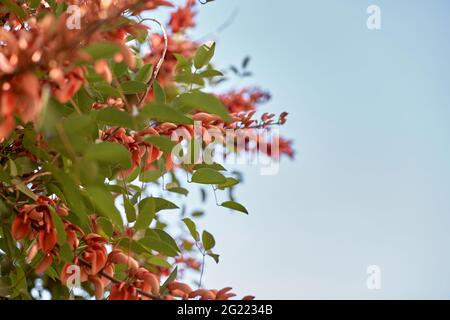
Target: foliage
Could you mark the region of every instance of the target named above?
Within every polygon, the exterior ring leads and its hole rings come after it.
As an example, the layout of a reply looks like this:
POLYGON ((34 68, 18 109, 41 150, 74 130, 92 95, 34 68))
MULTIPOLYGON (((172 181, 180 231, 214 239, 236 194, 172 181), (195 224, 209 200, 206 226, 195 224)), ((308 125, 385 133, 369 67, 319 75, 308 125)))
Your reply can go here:
MULTIPOLYGON (((225 77, 211 64, 217 45, 213 42, 201 44, 188 39, 185 31, 195 26, 194 13, 195 1, 188 0, 185 6, 173 9, 166 33, 163 25, 161 33, 150 33, 148 25, 159 21, 141 18, 164 6, 173 7, 172 2, 163 0, 119 0, 63 1, 9 0, 0 2, 0 210, 0 296, 9 299, 38 298, 45 290, 55 299, 66 299, 74 294, 78 300, 95 295, 97 299, 173 299, 178 298, 227 299, 233 296, 229 288, 218 290, 196 289, 180 281, 184 270, 191 269, 202 272, 206 255, 218 262, 214 236, 206 230, 198 230, 195 221, 204 212, 194 211, 190 216, 170 200, 171 193, 186 197, 195 184, 212 186, 214 192, 234 188, 240 181, 219 164, 199 162, 194 153, 192 163, 176 163, 172 150, 178 145, 196 146, 194 121, 201 121, 202 149, 211 144, 226 144, 208 137, 211 130, 222 134, 228 129, 252 130, 286 122, 286 112, 275 122, 273 114, 265 113, 258 119, 254 118, 257 105, 267 100, 269 95, 256 89, 245 89, 218 94, 209 92, 225 77), (181 212, 180 225, 166 225, 163 217, 166 210, 181 212), (74 292, 69 288, 78 267, 82 289, 74 292), (174 141, 173 134, 181 131, 183 138, 174 141), (79 17, 80 28, 68 28, 75 25, 79 17), (180 176, 189 177, 184 185, 180 176), (173 237, 178 226, 182 232, 173 237)), ((247 214, 244 206, 231 199, 218 206, 247 214)), ((289 142, 281 139, 279 154, 293 155, 289 142)), ((268 148, 267 156, 274 156, 275 148, 268 148)))

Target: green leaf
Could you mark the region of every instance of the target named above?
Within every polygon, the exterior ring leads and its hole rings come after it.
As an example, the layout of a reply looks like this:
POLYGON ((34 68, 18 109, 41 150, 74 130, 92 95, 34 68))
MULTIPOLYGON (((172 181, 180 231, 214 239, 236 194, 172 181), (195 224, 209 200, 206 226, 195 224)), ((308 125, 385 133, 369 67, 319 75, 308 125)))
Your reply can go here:
POLYGON ((42 0, 30 0, 30 4, 31 8, 33 8, 34 9, 38 7, 41 1, 42 0))
POLYGON ((0 296, 5 297, 11 294, 11 281, 10 277, 6 276, 1 276, 0 279, 0 296))
POLYGON ((97 220, 97 222, 100 226, 103 231, 107 237, 111 237, 113 234, 113 226, 110 221, 107 218, 103 217, 99 217, 97 220))
POLYGON ((19 172, 19 175, 23 175, 29 173, 30 173, 36 169, 37 169, 37 167, 36 163, 30 160, 30 158, 26 157, 19 157, 14 160, 15 164, 16 165, 19 172))
POLYGON ((155 119, 162 122, 170 122, 178 124, 193 124, 193 120, 184 114, 177 110, 165 104, 161 103, 154 102, 146 105, 141 111, 141 115, 145 117, 155 119))
POLYGON ((139 242, 134 240, 130 238, 121 238, 118 243, 120 246, 128 251, 130 251, 134 252, 138 254, 148 253, 148 249, 139 242))
POLYGON ((12 208, 10 208, 1 198, 0 200, 0 221, 3 218, 8 218, 13 213, 12 208))
POLYGON ((211 234, 205 230, 204 230, 202 234, 202 241, 204 249, 207 251, 211 249, 215 246, 215 240, 212 234, 211 234))
POLYGON ((246 208, 240 204, 234 201, 227 201, 223 203, 222 202, 221 206, 227 208, 238 211, 243 213, 248 214, 248 212, 246 208))
POLYGON ((146 182, 146 183, 155 181, 162 177, 163 173, 161 170, 150 170, 145 172, 144 172, 139 175, 139 180, 142 182, 146 182))
POLYGON ((143 92, 145 92, 147 88, 147 84, 139 81, 129 80, 131 81, 126 81, 121 84, 121 88, 124 93, 127 94, 135 94, 143 92))
POLYGON ((222 174, 215 170, 208 168, 201 168, 197 170, 196 170, 192 176, 192 182, 203 184, 221 184, 226 182, 226 178, 222 174))
POLYGON ((191 109, 196 109, 204 111, 208 113, 217 115, 226 121, 230 121, 231 119, 228 111, 219 99, 215 96, 211 94, 206 93, 199 91, 195 91, 187 93, 180 95, 177 99, 177 103, 182 105, 183 107, 187 107, 191 109))
POLYGON ((194 222, 189 218, 185 218, 181 221, 183 221, 190 232, 190 233, 195 240, 198 241, 199 239, 199 234, 196 228, 196 226, 194 222))
POLYGON ((46 269, 45 274, 46 275, 50 277, 53 281, 57 281, 55 280, 59 279, 59 275, 56 271, 51 265, 50 267, 46 269))
POLYGON ((100 110, 93 111, 92 114, 95 119, 108 125, 113 126, 119 126, 125 128, 134 128, 133 122, 133 118, 128 112, 124 112, 112 107, 108 107, 100 110))
POLYGON ((54 209, 51 207, 49 207, 50 212, 52 217, 52 220, 55 226, 57 233, 57 240, 58 244, 62 245, 63 244, 66 242, 66 234, 65 230, 64 225, 61 219, 54 209))
POLYGON ((177 144, 177 142, 173 141, 167 137, 163 136, 149 136, 144 139, 144 140, 149 143, 157 147, 161 150, 166 152, 171 153, 173 149, 177 144))
POLYGON ((140 169, 138 166, 129 176, 125 177, 125 181, 128 183, 130 183, 134 181, 139 175, 140 171, 140 169))
POLYGON ((153 65, 151 64, 146 64, 141 68, 140 68, 136 75, 135 80, 138 81, 145 83, 148 83, 152 76, 153 70, 153 65))
POLYGON ((5 248, 7 256, 11 258, 15 258, 16 256, 17 249, 15 241, 12 236, 11 232, 11 228, 6 224, 3 223, 1 227, 3 236, 2 241, 4 238, 5 242, 5 248))
POLYGON ((239 180, 236 179, 231 177, 227 177, 225 183, 218 185, 218 188, 223 190, 223 189, 232 187, 233 186, 239 184, 239 180))
POLYGON ((10 183, 11 179, 12 179, 9 173, 7 172, 0 166, 0 181, 8 183, 10 183))
POLYGON ((113 165, 118 165, 122 168, 126 169, 131 167, 131 156, 128 150, 123 146, 117 143, 106 142, 102 142, 89 147, 85 154, 85 158, 89 160, 93 160, 101 163, 113 165))
POLYGON ((162 267, 169 268, 171 267, 171 264, 165 260, 154 256, 154 257, 149 258, 147 261, 149 264, 162 267))
POLYGON ((20 267, 16 266, 15 273, 10 274, 12 288, 14 289, 12 294, 11 295, 12 299, 18 296, 23 294, 27 294, 27 278, 25 273, 20 267))
POLYGON ((23 20, 26 20, 27 18, 25 11, 18 5, 14 2, 10 0, 1 0, 2 3, 11 11, 18 17, 23 20))
POLYGON ((161 294, 165 294, 167 290, 167 285, 172 282, 176 280, 177 279, 178 271, 178 267, 175 267, 175 268, 171 273, 167 279, 165 281, 161 287, 161 294))
POLYGON ((166 199, 154 197, 153 199, 155 200, 155 212, 158 212, 162 210, 178 209, 179 207, 170 201, 166 200, 166 199))
POLYGON ((105 83, 100 83, 102 84, 97 84, 93 86, 94 89, 102 94, 102 96, 110 97, 114 97, 116 98, 120 97, 120 93, 119 90, 105 83))
POLYGON ((157 251, 161 253, 170 257, 178 256, 178 252, 171 246, 160 239, 155 237, 144 237, 137 242, 149 249, 157 251))
POLYGON ((38 199, 37 198, 37 195, 32 192, 23 182, 17 179, 13 179, 11 182, 15 187, 17 189, 30 198, 34 200, 38 199))
POLYGON ((189 69, 189 71, 192 67, 192 62, 186 59, 183 55, 176 53, 173 54, 177 60, 177 70, 184 70, 189 69))
POLYGON ((50 158, 49 156, 43 149, 39 148, 35 145, 36 137, 37 133, 35 131, 31 130, 26 130, 22 141, 23 146, 34 155, 41 159, 42 160, 46 160, 47 162, 50 158))
POLYGON ((158 81, 155 80, 153 84, 153 89, 155 97, 155 101, 161 103, 166 103, 166 95, 164 90, 161 86, 158 81))
POLYGON ((125 194, 123 195, 124 207, 128 222, 134 222, 136 219, 136 214, 134 206, 131 203, 128 197, 125 194))
POLYGON ((195 68, 199 69, 205 66, 210 62, 214 55, 216 43, 214 42, 209 42, 205 44, 204 44, 198 49, 194 58, 194 64, 195 68))
POLYGON ((151 197, 143 199, 138 206, 139 210, 139 214, 136 221, 135 226, 136 230, 142 230, 146 229, 154 218, 156 213, 156 206, 154 198, 151 197))
POLYGON ((187 196, 189 192, 186 188, 180 187, 170 187, 172 188, 167 188, 167 191, 175 193, 185 195, 183 196, 187 196))
POLYGON ((210 70, 206 70, 200 73, 199 75, 204 78, 210 78, 219 76, 223 76, 225 75, 221 72, 217 70, 209 69, 210 70))
POLYGON ((87 195, 95 206, 99 212, 101 214, 105 217, 109 218, 114 224, 122 230, 123 228, 123 223, 122 218, 120 213, 114 204, 114 200, 110 192, 102 188, 96 186, 86 187, 87 195))
POLYGON ((74 263, 73 262, 74 255, 71 248, 68 243, 63 243, 65 244, 60 245, 59 252, 61 257, 63 261, 70 263, 74 263))
POLYGON ((119 63, 115 63, 113 67, 113 72, 116 78, 119 78, 123 76, 128 73, 128 68, 127 64, 123 61, 119 63))
POLYGON ((154 229, 153 232, 156 233, 159 238, 170 246, 175 250, 178 252, 180 251, 175 240, 166 232, 164 230, 158 229, 154 229))
POLYGON ((92 44, 85 48, 85 50, 94 60, 111 58, 115 54, 121 51, 120 50, 120 49, 115 43, 107 41, 102 41, 100 42, 96 42, 92 44))
POLYGON ((191 213, 192 217, 200 217, 204 215, 204 212, 200 210, 197 210, 191 213))
POLYGON ((207 252, 208 256, 212 257, 216 263, 219 263, 219 257, 220 257, 219 255, 212 252, 208 252, 208 254, 207 252))
POLYGON ((193 73, 189 70, 190 71, 185 71, 177 75, 175 80, 179 83, 191 84, 195 84, 199 86, 204 86, 205 84, 204 78, 198 74, 194 73, 193 73))
POLYGON ((208 164, 206 163, 202 163, 200 164, 196 164, 193 169, 196 170, 200 169, 201 168, 207 168, 212 169, 218 171, 227 171, 221 164, 215 163, 208 164))
POLYGON ((10 157, 8 160, 8 165, 11 176, 15 177, 19 174, 18 173, 17 167, 14 161, 10 157))
POLYGON ((45 164, 44 169, 51 172, 56 181, 61 185, 64 196, 73 212, 74 212, 83 224, 85 224, 88 222, 86 209, 80 191, 78 187, 75 183, 72 177, 65 172, 60 169, 53 166, 49 164, 45 164))

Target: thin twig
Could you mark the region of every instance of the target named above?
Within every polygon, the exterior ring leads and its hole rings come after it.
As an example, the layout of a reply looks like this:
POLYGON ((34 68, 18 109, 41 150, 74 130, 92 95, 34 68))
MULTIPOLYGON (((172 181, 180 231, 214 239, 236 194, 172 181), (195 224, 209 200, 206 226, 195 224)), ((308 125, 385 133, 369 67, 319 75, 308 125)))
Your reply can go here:
POLYGON ((147 88, 146 91, 139 100, 137 105, 138 109, 141 108, 149 92, 152 87, 154 82, 156 79, 162 65, 165 59, 168 47, 168 39, 167 32, 163 24, 156 19, 152 18, 146 18, 139 21, 141 23, 146 21, 150 21, 154 22, 159 25, 163 33, 164 43, 164 49, 162 54, 158 62, 153 71, 152 77, 151 78, 147 84, 147 88))
POLYGON ((40 177, 50 175, 52 174, 49 172, 39 172, 41 173, 36 173, 29 177, 23 181, 25 185, 26 184, 27 184, 31 182, 37 178, 40 177))
POLYGON ((195 244, 199 251, 201 252, 202 256, 202 264, 200 277, 199 282, 199 289, 200 289, 202 285, 202 281, 204 272, 205 262, 205 258, 206 254, 204 250, 199 246, 198 241, 195 241, 195 244))
POLYGON ((199 42, 204 42, 204 41, 216 38, 217 36, 228 28, 233 23, 239 12, 239 7, 236 7, 232 12, 228 18, 213 32, 205 35, 196 40, 199 42))

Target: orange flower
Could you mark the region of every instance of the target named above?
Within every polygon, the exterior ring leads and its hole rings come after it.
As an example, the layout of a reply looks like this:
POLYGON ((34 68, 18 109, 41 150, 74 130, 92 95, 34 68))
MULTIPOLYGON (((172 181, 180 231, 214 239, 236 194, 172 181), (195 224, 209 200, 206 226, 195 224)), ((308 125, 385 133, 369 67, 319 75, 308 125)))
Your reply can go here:
POLYGON ((67 242, 73 251, 74 250, 79 247, 79 241, 77 233, 82 234, 80 235, 84 236, 84 231, 79 227, 67 221, 64 221, 65 230, 67 237, 67 242))
POLYGON ((112 81, 112 73, 106 60, 102 59, 103 60, 99 60, 94 63, 94 69, 97 74, 103 77, 106 82, 111 83, 112 81))
POLYGON ((89 263, 91 267, 89 269, 88 267, 83 269, 88 275, 95 275, 101 270, 105 267, 107 260, 107 253, 105 245, 106 241, 107 240, 95 233, 91 233, 82 238, 87 246, 82 253, 81 255, 84 260, 89 263))
POLYGON ((152 10, 157 8, 160 6, 167 6, 172 7, 173 5, 169 1, 165 0, 146 0, 144 5, 145 9, 150 10, 152 10))
POLYGON ((48 253, 55 247, 57 240, 56 228, 54 226, 48 206, 51 200, 43 198, 40 198, 36 201, 41 204, 35 204, 33 205, 27 204, 23 206, 13 221, 11 233, 16 240, 22 240, 28 237, 28 238, 32 239, 38 235, 38 248, 42 250, 46 253, 48 253))
POLYGON ((134 285, 123 282, 122 282, 112 286, 110 294, 108 298, 110 300, 139 300, 138 295, 136 287, 134 285))
POLYGON ((183 31, 188 28, 196 26, 194 19, 195 13, 191 10, 196 1, 188 0, 185 7, 179 9, 171 14, 171 18, 170 19, 169 24, 173 32, 176 33, 183 31))
POLYGON ((189 298, 193 298, 200 297, 200 300, 214 300, 215 298, 215 294, 211 290, 201 289, 197 289, 199 290, 192 291, 188 296, 189 298))
POLYGON ((177 297, 184 298, 182 299, 186 299, 188 298, 190 293, 193 291, 189 285, 176 281, 172 281, 174 282, 169 283, 167 287, 168 288, 171 295, 177 297))
POLYGON ((56 85, 53 89, 52 93, 61 103, 65 103, 69 101, 73 96, 81 87, 84 81, 84 71, 81 67, 77 67, 67 74, 61 78, 56 81, 56 85))
POLYGON ((40 96, 41 86, 38 80, 34 74, 27 72, 13 77, 10 82, 5 82, 0 88, 0 139, 6 138, 14 128, 15 125, 14 114, 18 114, 25 123, 36 120, 42 106, 40 96))
POLYGON ((36 273, 40 273, 44 272, 50 267, 53 262, 53 255, 50 253, 46 253, 44 257, 35 270, 36 273))
POLYGON ((127 148, 131 154, 132 164, 131 168, 123 171, 119 175, 126 177, 132 173, 139 166, 143 165, 143 170, 146 171, 153 169, 152 163, 159 159, 163 154, 160 149, 144 140, 147 135, 154 135, 158 136, 159 134, 154 128, 148 128, 138 133, 131 135, 127 135, 126 130, 122 128, 118 129, 112 128, 102 134, 102 139, 104 140, 113 141, 121 144, 127 148))

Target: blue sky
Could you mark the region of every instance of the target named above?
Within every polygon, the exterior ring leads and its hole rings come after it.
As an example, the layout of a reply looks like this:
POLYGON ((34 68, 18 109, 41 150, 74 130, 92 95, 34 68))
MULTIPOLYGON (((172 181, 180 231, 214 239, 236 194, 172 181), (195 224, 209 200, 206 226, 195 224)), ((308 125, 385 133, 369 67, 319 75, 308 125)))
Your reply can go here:
POLYGON ((256 84, 272 92, 273 100, 264 109, 290 112, 288 123, 282 129, 283 134, 294 139, 297 155, 294 161, 284 160, 277 176, 260 176, 258 167, 238 167, 246 174, 244 184, 238 188, 238 200, 246 205, 251 215, 232 214, 215 206, 211 198, 207 205, 208 215, 198 223, 216 236, 218 252, 222 258, 220 264, 208 263, 204 281, 210 287, 233 286, 239 294, 253 294, 260 298, 286 299, 339 298, 450 298, 450 232, 450 130, 448 124, 450 117, 450 48, 448 37, 450 22, 450 4, 444 0, 396 0, 316 0, 312 1, 292 0, 279 1, 259 0, 218 0, 200 8, 195 38, 201 38, 217 29, 234 12, 238 12, 231 25, 213 38, 218 42, 215 60, 220 67, 240 63, 246 54, 252 57, 250 67, 254 74, 252 78, 232 82, 237 86, 256 84), (367 290, 366 285, 366 267, 378 264, 381 268, 382 290, 367 290), (368 30, 366 8, 372 3, 381 7, 382 29, 377 31, 368 30))

